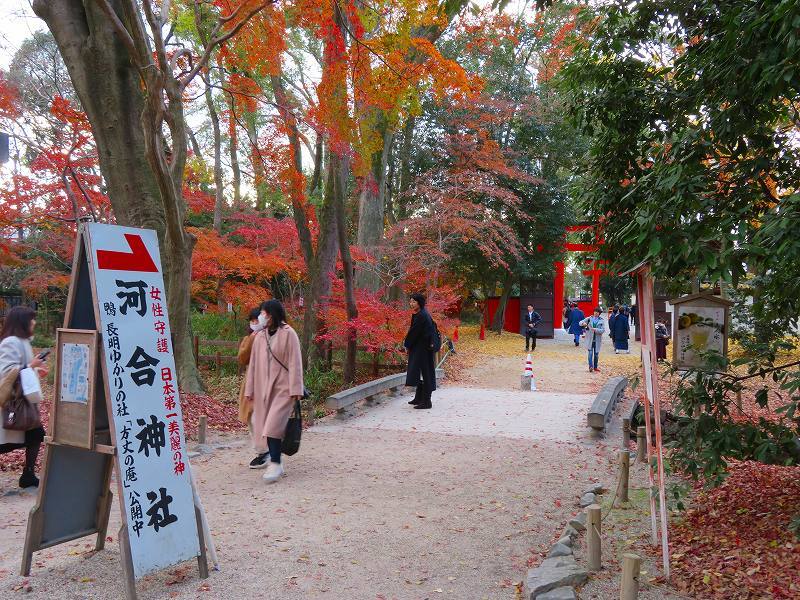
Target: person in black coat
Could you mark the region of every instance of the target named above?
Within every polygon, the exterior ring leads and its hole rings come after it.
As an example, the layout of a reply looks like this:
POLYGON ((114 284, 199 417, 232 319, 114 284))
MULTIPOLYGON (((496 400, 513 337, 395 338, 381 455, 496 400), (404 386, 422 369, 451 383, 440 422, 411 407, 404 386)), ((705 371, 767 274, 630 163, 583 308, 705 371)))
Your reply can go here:
POLYGON ((535 351, 538 332, 536 327, 542 318, 534 309, 533 305, 528 305, 524 316, 525 330, 526 352, 529 351, 529 345, 531 351, 535 351))
POLYGON ((433 347, 433 342, 435 335, 434 325, 430 314, 425 308, 426 298, 420 294, 412 294, 409 301, 413 313, 410 326, 404 342, 404 346, 408 353, 408 363, 406 385, 416 387, 415 398, 409 402, 416 409, 430 409, 432 405, 431 398, 432 392, 436 390, 435 363, 435 354, 438 349, 433 347))

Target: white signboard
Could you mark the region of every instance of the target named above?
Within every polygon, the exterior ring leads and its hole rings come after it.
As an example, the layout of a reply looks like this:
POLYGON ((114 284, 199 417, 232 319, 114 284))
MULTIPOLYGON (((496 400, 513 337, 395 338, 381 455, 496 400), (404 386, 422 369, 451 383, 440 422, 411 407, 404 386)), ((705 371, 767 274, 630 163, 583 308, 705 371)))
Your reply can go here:
POLYGON ((62 345, 61 364, 61 389, 60 398, 62 402, 70 402, 86 404, 88 400, 89 392, 88 386, 89 382, 88 374, 90 347, 86 344, 67 343, 62 345))
POLYGON ((196 556, 200 552, 171 337, 157 235, 155 231, 91 223, 88 228, 92 251, 91 268, 94 274, 100 318, 99 328, 110 387, 120 480, 135 578, 196 556))
POLYGON ((684 366, 703 366, 702 353, 712 351, 722 354, 724 347, 724 335, 725 311, 724 307, 691 306, 688 302, 678 305, 677 332, 673 332, 675 345, 677 343, 678 364, 684 366))

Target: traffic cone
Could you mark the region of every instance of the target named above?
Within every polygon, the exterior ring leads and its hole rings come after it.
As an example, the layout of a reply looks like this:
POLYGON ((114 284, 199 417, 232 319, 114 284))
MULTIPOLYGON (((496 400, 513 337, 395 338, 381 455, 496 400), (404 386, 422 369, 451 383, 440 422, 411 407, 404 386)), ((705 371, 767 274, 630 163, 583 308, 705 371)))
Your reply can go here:
POLYGON ((481 325, 479 340, 485 340, 485 324, 482 318, 481 325))
POLYGON ((453 337, 453 341, 456 342, 460 341, 459 340, 459 337, 458 326, 456 326, 453 337))

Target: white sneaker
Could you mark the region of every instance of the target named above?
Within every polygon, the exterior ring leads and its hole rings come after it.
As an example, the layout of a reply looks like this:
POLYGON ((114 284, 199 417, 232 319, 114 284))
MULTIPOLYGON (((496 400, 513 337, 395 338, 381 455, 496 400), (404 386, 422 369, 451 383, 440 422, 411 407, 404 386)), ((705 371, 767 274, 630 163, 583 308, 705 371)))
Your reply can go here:
POLYGON ((266 471, 262 477, 265 482, 271 483, 276 481, 282 477, 285 472, 282 463, 275 463, 270 461, 266 471))

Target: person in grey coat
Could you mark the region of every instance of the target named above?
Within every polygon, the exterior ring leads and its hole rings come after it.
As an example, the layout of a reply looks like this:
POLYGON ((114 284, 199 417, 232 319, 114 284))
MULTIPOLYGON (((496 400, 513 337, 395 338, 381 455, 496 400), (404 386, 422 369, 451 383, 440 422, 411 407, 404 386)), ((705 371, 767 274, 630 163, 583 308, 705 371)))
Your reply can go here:
POLYGON ((584 327, 586 331, 585 340, 585 346, 588 351, 588 356, 589 372, 599 372, 598 365, 599 353, 601 349, 603 335, 606 330, 604 321, 602 318, 602 311, 600 307, 596 307, 592 316, 586 318, 580 321, 580 326, 584 327))
MULTIPOLYGON (((34 310, 25 306, 18 306, 11 309, 5 318, 0 339, 0 381, 15 368, 22 369, 28 367, 36 369, 41 377, 47 374, 44 359, 34 356, 30 341, 36 323, 34 310)), ((19 481, 19 487, 38 487, 39 481, 35 474, 35 465, 45 433, 44 429, 40 426, 32 430, 22 431, 6 430, 0 426, 0 454, 23 448, 25 449, 25 465, 19 481)))

